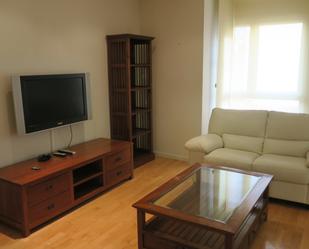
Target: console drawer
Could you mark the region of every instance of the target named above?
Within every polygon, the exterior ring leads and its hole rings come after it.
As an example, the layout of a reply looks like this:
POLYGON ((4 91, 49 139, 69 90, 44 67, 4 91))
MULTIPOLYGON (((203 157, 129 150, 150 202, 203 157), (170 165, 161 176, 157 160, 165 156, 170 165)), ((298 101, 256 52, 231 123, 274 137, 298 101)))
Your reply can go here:
POLYGON ((38 183, 29 187, 28 187, 27 191, 28 199, 28 206, 32 206, 45 200, 49 199, 49 198, 65 191, 69 189, 70 179, 70 175, 67 173, 62 175, 52 178, 40 183, 38 183))
POLYGON ((108 156, 106 160, 106 167, 108 171, 111 170, 113 170, 119 166, 125 163, 130 161, 131 155, 131 153, 130 148, 126 148, 128 149, 123 150, 113 154, 113 155, 108 156))
POLYGON ((31 207, 29 207, 29 222, 31 227, 34 227, 39 224, 47 220, 61 212, 69 206, 71 202, 70 198, 70 194, 68 190, 54 197, 40 203, 31 207))
POLYGON ((108 186, 109 185, 116 184, 122 180, 128 178, 131 172, 131 163, 127 163, 111 171, 108 171, 106 177, 107 177, 106 181, 108 186))

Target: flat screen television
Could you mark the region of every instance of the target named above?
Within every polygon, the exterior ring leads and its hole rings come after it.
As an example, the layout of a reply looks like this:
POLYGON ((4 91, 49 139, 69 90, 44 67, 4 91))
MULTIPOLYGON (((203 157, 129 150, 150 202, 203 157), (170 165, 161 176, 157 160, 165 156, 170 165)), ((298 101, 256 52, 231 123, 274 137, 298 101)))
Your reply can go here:
POLYGON ((76 74, 39 75, 21 75, 13 76, 12 80, 15 114, 18 134, 26 134, 63 126, 78 122, 84 121, 90 119, 90 85, 88 73, 80 73, 76 74))

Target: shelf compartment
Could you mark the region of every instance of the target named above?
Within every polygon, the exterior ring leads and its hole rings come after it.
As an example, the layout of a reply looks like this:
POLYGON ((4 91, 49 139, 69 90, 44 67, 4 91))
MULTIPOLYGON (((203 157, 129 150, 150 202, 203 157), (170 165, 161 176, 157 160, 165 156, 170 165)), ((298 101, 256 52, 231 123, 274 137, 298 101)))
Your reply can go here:
POLYGON ((153 152, 152 151, 152 142, 151 144, 152 139, 152 135, 149 131, 149 133, 142 134, 139 136, 135 137, 133 140, 134 149, 133 147, 134 162, 134 166, 137 167, 146 163, 154 159, 155 157, 153 152))
POLYGON ((145 87, 149 87, 150 85, 151 79, 150 81, 151 73, 150 67, 144 66, 133 66, 135 67, 131 67, 131 86, 134 87, 144 86, 145 87))
POLYGON ((100 175, 87 181, 79 185, 74 187, 74 196, 75 200, 76 200, 102 187, 103 187, 103 179, 102 175, 100 175))
POLYGON ((136 112, 149 112, 152 110, 149 108, 141 108, 137 107, 131 111, 136 112))
POLYGON ((143 157, 141 156, 147 155, 151 153, 151 154, 153 153, 149 150, 145 149, 134 149, 134 156, 139 157, 143 157))
POLYGON ((92 175, 83 179, 84 180, 78 181, 79 182, 73 184, 74 187, 76 187, 84 183, 85 182, 86 182, 93 179, 93 178, 97 178, 98 176, 102 176, 103 178, 103 172, 99 172, 99 173, 92 175))
POLYGON ((84 180, 89 178, 98 174, 102 174, 103 173, 102 160, 98 160, 86 165, 73 170, 73 183, 74 185, 79 183, 84 182, 84 180))
POLYGON ((151 65, 149 64, 131 64, 131 67, 151 67, 151 65))
POLYGON ((151 113, 149 112, 137 112, 135 116, 132 117, 132 123, 133 131, 146 130, 151 130, 151 113))
POLYGON ((150 91, 132 91, 131 96, 131 110, 140 109, 150 109, 151 107, 151 99, 150 95, 151 95, 150 91))
POLYGON ((131 64, 135 65, 144 64, 150 64, 151 57, 150 52, 150 41, 148 40, 135 40, 133 39, 131 43, 131 64))
POLYGON ((136 115, 142 113, 147 113, 151 112, 151 109, 149 108, 136 108, 132 110, 132 115, 136 115))
POLYGON ((147 90, 151 90, 151 87, 145 86, 135 86, 131 88, 131 91, 138 91, 147 90))
POLYGON ((138 137, 146 134, 151 133, 151 130, 147 129, 136 128, 133 132, 133 138, 137 138, 138 137))
POLYGON ((140 135, 141 136, 136 136, 133 141, 134 143, 134 155, 138 155, 140 154, 152 152, 152 144, 150 143, 152 138, 152 135, 150 131, 148 130, 149 131, 142 134, 141 132, 140 135))

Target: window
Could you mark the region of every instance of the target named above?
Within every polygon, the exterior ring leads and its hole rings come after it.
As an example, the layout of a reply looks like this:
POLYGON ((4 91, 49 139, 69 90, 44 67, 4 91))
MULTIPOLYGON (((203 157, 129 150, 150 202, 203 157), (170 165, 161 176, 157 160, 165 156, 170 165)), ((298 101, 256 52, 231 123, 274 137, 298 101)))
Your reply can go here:
POLYGON ((260 109, 297 112, 302 111, 302 101, 301 58, 303 27, 303 23, 284 24, 234 27, 231 63, 232 61, 229 83, 224 82, 223 91, 222 106, 226 108, 247 109, 260 109))

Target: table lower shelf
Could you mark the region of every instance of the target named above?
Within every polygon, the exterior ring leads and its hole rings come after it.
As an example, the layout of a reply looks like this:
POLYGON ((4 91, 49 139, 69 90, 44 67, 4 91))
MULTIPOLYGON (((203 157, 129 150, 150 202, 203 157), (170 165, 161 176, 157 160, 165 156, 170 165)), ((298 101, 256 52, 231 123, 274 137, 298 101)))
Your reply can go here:
MULTIPOLYGON (((225 240, 227 239, 225 235, 207 228, 185 222, 167 218, 161 216, 157 216, 146 222, 145 227, 142 232, 143 240, 143 249, 225 249, 227 245, 225 240)), ((240 249, 248 249, 253 241, 261 225, 267 218, 267 199, 261 198, 256 204, 254 208, 244 221, 238 232, 233 239, 233 245, 227 247, 229 248, 240 249)))
POLYGON ((225 243, 225 237, 221 234, 203 228, 179 221, 167 219, 168 218, 157 217, 147 224, 143 234, 144 240, 144 247, 148 249, 156 248, 169 249, 183 248, 194 249, 224 249, 225 243))

